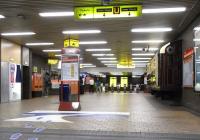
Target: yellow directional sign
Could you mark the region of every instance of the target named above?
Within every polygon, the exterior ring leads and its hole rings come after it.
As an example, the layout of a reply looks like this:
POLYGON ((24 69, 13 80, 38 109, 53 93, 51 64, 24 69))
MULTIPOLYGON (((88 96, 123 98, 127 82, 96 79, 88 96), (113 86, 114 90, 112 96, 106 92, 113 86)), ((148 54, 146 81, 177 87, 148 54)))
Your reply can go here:
POLYGON ((78 48, 79 46, 79 40, 73 39, 68 39, 64 41, 64 46, 65 48, 70 47, 78 48))
POLYGON ((142 6, 140 5, 124 5, 122 6, 104 6, 86 7, 76 7, 74 8, 75 18, 78 19, 93 19, 100 18, 115 18, 132 17, 138 17, 142 15, 142 6))
POLYGON ((55 57, 55 53, 51 52, 49 52, 48 55, 50 57, 55 57))
POLYGON ((58 59, 48 59, 48 64, 53 65, 58 64, 58 59))
POLYGON ((77 19, 88 19, 93 18, 93 10, 94 12, 93 7, 76 7, 74 10, 76 20, 77 19))

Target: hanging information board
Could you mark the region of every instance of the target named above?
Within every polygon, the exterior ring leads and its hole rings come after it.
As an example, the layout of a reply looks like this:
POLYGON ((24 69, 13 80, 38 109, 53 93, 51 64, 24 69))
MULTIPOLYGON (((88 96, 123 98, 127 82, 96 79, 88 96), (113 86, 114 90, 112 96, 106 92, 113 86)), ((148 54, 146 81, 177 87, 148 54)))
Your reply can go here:
POLYGON ((117 18, 134 17, 138 17, 142 15, 142 6, 140 5, 123 5, 121 6, 104 6, 86 7, 76 7, 74 8, 75 18, 78 19, 90 19, 107 18, 117 18))

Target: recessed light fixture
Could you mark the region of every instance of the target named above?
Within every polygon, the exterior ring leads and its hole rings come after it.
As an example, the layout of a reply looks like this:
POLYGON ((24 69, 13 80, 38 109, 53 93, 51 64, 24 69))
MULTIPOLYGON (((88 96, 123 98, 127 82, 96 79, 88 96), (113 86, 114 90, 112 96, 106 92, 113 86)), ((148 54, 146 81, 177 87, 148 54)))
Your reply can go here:
POLYGON ((0 19, 2 19, 6 17, 2 15, 1 16, 0 14, 0 19))
POLYGON ((200 27, 195 27, 194 30, 196 31, 200 31, 200 27))
POLYGON ((143 51, 143 49, 148 49, 150 51, 156 51, 160 48, 132 48, 133 51, 143 51))
POLYGON ((47 50, 43 50, 43 52, 61 52, 61 50, 59 49, 55 50, 57 49, 51 49, 47 50))
POLYGON ((64 34, 97 34, 102 32, 99 30, 67 30, 62 32, 64 34))
POLYGON ((172 8, 162 8, 148 9, 143 9, 142 12, 144 14, 161 13, 171 13, 178 12, 182 12, 186 11, 186 7, 176 7, 172 8))
POLYGON ((200 39, 196 38, 192 40, 195 42, 200 42, 200 39))
POLYGON ((163 43, 165 41, 163 40, 134 40, 131 42, 137 44, 140 43, 163 43))
POLYGON ((134 60, 151 60, 153 58, 134 58, 136 57, 132 58, 134 60))
POLYGON ((105 41, 80 41, 79 44, 82 45, 87 45, 100 44, 107 44, 107 42, 105 41))
POLYGON ((152 53, 135 53, 131 55, 135 56, 154 56, 156 54, 152 53))
POLYGON ((96 52, 99 51, 97 52, 104 51, 111 51, 111 49, 103 48, 99 49, 87 49, 84 51, 90 52, 94 52, 92 51, 96 52))
POLYGON ((164 28, 134 28, 130 31, 132 32, 141 33, 146 33, 151 32, 149 33, 156 32, 167 32, 172 31, 172 28, 166 27, 164 28))
POLYGON ((38 14, 42 17, 61 17, 74 16, 74 12, 70 12, 72 11, 68 12, 48 12, 40 13, 38 14))
POLYGON ((92 56, 100 56, 98 57, 105 56, 114 56, 114 54, 92 54, 92 56))
POLYGON ((103 63, 118 63, 118 61, 100 61, 103 63))
POLYGON ((103 57, 101 58, 96 58, 99 60, 115 60, 118 59, 113 57, 107 58, 103 57))
POLYGON ((27 46, 45 46, 54 45, 54 43, 46 42, 42 42, 44 43, 26 43, 27 46))
POLYGON ((31 32, 12 32, 8 33, 1 33, 2 36, 22 36, 31 35, 35 35, 37 33, 31 32))

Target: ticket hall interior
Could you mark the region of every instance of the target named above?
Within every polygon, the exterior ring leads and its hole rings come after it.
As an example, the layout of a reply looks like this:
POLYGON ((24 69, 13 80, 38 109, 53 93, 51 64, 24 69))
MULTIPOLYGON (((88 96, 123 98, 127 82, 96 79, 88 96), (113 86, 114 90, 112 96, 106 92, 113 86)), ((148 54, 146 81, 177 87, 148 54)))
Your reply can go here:
POLYGON ((0 87, 0 140, 115 140, 200 140, 200 0, 194 0, 69 0, 0 0, 0 87))

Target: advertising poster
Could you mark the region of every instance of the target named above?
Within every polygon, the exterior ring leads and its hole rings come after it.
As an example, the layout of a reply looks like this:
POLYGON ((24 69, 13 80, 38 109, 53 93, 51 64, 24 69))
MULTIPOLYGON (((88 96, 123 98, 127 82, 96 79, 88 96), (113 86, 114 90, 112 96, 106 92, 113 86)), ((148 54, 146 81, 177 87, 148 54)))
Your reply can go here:
POLYGON ((79 69, 78 56, 63 56, 62 59, 62 63, 61 68, 62 66, 61 73, 62 77, 61 78, 62 80, 77 81, 79 80, 79 71, 78 71, 79 69))
POLYGON ((9 100, 12 101, 21 100, 21 67, 20 65, 12 64, 13 63, 9 64, 9 90, 10 88, 9 96, 9 100))
POLYGON ((110 77, 110 87, 113 87, 111 86, 116 87, 117 83, 117 78, 115 77, 110 77))
POLYGON ((125 84, 127 88, 128 84, 128 77, 121 77, 121 87, 124 87, 125 84))
POLYGON ((184 51, 183 62, 183 87, 193 87, 193 52, 194 52, 193 48, 190 48, 184 51))

